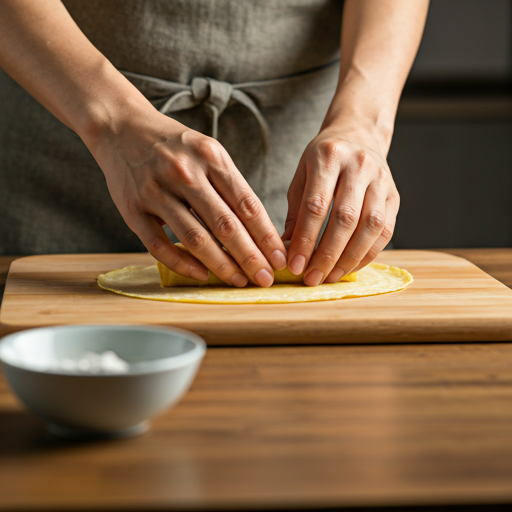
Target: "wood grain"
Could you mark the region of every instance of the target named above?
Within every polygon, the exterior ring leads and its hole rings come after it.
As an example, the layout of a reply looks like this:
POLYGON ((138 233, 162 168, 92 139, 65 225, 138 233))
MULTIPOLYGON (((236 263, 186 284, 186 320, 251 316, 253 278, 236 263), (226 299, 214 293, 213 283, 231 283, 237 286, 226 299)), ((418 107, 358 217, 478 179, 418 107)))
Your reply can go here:
POLYGON ((46 438, 41 423, 21 410, 0 379, 0 510, 127 510, 213 509, 312 508, 353 506, 512 502, 512 344, 431 345, 210 348, 191 390, 177 407, 157 419, 151 432, 139 438, 114 442, 75 444, 46 438))
POLYGON ((512 248, 499 248, 497 249, 443 249, 442 251, 467 259, 486 272, 507 286, 512 288, 512 248))
POLYGON ((414 275, 415 282, 405 290, 385 295, 355 299, 301 304, 261 305, 215 305, 164 303, 123 297, 99 289, 94 279, 102 272, 132 264, 151 264, 152 258, 145 254, 34 256, 16 260, 11 266, 0 317, 2 333, 39 326, 78 323, 137 323, 175 326, 195 331, 211 345, 296 344, 434 341, 497 341, 512 340, 512 291, 464 259, 433 251, 387 251, 378 260, 407 269, 414 275))

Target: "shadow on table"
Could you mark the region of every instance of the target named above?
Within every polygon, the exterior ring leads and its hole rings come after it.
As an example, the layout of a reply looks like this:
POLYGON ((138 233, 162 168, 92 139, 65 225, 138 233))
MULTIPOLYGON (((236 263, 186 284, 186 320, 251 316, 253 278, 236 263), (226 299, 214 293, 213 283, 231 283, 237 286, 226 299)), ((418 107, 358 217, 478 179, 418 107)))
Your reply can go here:
POLYGON ((75 447, 87 445, 95 445, 108 442, 108 440, 96 438, 90 439, 71 440, 59 438, 51 434, 47 431, 45 422, 37 417, 29 413, 21 410, 4 411, 0 411, 0 459, 13 458, 53 451, 71 449, 75 447))

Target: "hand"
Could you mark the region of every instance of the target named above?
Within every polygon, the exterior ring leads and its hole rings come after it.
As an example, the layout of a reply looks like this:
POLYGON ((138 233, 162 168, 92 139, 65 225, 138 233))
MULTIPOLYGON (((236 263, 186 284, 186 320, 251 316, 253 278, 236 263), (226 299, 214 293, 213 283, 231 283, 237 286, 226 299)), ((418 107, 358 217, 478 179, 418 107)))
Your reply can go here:
POLYGON ((215 140, 190 129, 149 107, 129 116, 115 127, 102 132, 91 150, 105 175, 111 196, 127 224, 138 236, 152 255, 169 268, 184 276, 206 281, 209 269, 228 284, 240 287, 247 285, 247 277, 256 284, 266 288, 273 283, 273 269, 283 269, 286 265, 286 250, 262 204, 240 173, 223 147, 215 140), (162 228, 166 223, 193 255, 187 254, 174 247, 162 228), (227 251, 221 248, 191 212, 191 207, 227 251))
POLYGON ((378 255, 391 239, 399 206, 399 197, 389 168, 377 142, 368 134, 331 127, 322 131, 307 147, 300 161, 288 193, 289 208, 283 240, 291 240, 288 252, 288 266, 296 276, 305 270, 304 284, 314 286, 325 282, 330 283, 337 282, 342 276, 366 266, 378 255), (326 228, 316 252, 315 247, 322 226, 329 212, 332 201, 332 211, 326 228))

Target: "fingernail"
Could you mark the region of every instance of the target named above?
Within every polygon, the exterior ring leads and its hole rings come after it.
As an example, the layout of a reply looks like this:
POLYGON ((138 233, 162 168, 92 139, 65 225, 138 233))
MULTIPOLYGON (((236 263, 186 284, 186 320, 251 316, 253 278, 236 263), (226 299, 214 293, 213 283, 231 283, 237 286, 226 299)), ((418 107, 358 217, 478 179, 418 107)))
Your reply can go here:
POLYGON ((283 270, 286 266, 286 257, 284 253, 282 251, 278 250, 274 250, 271 255, 270 257, 270 261, 274 269, 279 270, 283 270))
POLYGON ((344 270, 338 267, 335 267, 328 276, 326 280, 326 282, 331 283, 335 283, 339 281, 345 274, 344 270))
POLYGON ((306 260, 305 256, 304 256, 300 254, 294 257, 290 263, 289 266, 290 271, 294 274, 297 275, 301 274, 303 271, 305 266, 306 260))
POLYGON ((320 284, 324 276, 324 275, 320 270, 316 269, 314 269, 307 274, 304 279, 305 284, 309 286, 316 286, 320 284))
POLYGON ((235 273, 231 278, 231 283, 236 287, 244 287, 247 285, 248 281, 247 277, 244 275, 240 273, 235 273))
POLYGON ((262 287, 270 287, 273 282, 273 277, 266 269, 262 269, 256 273, 255 278, 256 282, 262 287))
POLYGON ((190 274, 193 279, 195 279, 199 281, 207 281, 209 278, 209 272, 204 270, 198 269, 193 269, 190 274))

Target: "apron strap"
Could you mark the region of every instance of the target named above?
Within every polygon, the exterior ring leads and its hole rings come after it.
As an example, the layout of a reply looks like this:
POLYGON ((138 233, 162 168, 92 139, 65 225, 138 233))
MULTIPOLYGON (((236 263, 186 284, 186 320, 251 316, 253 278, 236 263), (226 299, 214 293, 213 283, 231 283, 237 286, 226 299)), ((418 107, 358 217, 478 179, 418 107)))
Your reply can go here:
POLYGON ((260 109, 308 99, 311 94, 325 89, 330 90, 336 86, 339 72, 339 60, 334 60, 328 64, 288 77, 234 84, 209 78, 199 77, 193 78, 189 86, 184 84, 146 75, 120 70, 154 105, 158 104, 159 111, 167 115, 173 112, 190 109, 203 104, 211 115, 212 125, 211 133, 214 138, 218 138, 218 124, 219 118, 227 107, 233 104, 238 103, 244 106, 252 113, 259 125, 263 139, 265 151, 269 149, 269 127, 260 109))
MULTIPOLYGON (((173 82, 168 82, 169 88, 167 98, 159 110, 163 114, 168 115, 172 113, 193 108, 203 104, 209 111, 212 123, 211 134, 213 138, 218 139, 218 128, 219 118, 227 107, 236 103, 243 105, 252 113, 259 125, 266 151, 269 146, 269 129, 266 121, 256 104, 248 94, 229 83, 209 78, 195 77, 189 86, 173 82)), ((124 72, 127 77, 143 78, 135 73, 124 72)), ((165 80, 159 79, 159 88, 165 87, 165 80)))

